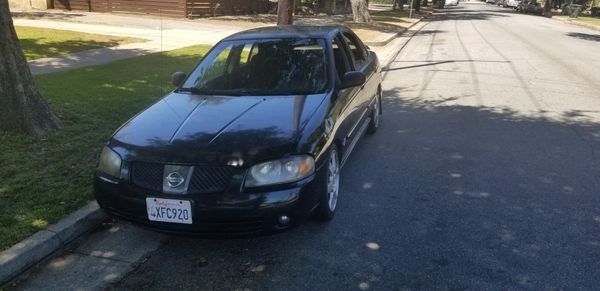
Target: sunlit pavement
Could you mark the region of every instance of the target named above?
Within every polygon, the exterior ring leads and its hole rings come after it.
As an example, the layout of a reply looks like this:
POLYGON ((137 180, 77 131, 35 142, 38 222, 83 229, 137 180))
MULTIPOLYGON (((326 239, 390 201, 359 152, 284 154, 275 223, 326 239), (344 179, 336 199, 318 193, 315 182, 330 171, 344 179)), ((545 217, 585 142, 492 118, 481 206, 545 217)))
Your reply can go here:
MULTIPOLYGON (((169 19, 163 28, 162 20, 142 18, 138 20, 142 26, 135 26, 125 21, 134 21, 137 18, 93 13, 76 17, 107 18, 106 23, 111 23, 112 25, 94 23, 83 23, 72 21, 66 21, 66 19, 31 19, 15 18, 14 25, 69 30, 95 34, 102 34, 143 39, 143 42, 125 44, 112 47, 94 49, 77 52, 68 55, 37 59, 28 62, 33 75, 51 73, 78 68, 103 64, 114 61, 159 52, 163 52, 193 45, 203 44, 212 45, 224 36, 239 32, 242 28, 231 26, 205 25, 197 23, 192 25, 188 23, 169 19), (127 24, 127 27, 122 27, 118 24, 127 24), (152 25, 156 27, 147 27, 152 25)), ((65 15, 74 15, 72 12, 65 15)), ((62 14, 53 12, 49 14, 62 14)))
MULTIPOLYGON (((110 287, 119 290, 183 289, 224 290, 357 290, 446 289, 494 290, 597 289, 600 276, 600 165, 600 82, 600 43, 593 38, 598 32, 539 17, 515 14, 511 10, 476 2, 463 2, 458 6, 436 16, 413 37, 386 73, 384 117, 379 133, 361 140, 342 172, 342 194, 335 219, 327 224, 310 222, 283 234, 247 239, 209 240, 145 233, 146 240, 162 242, 136 269, 110 287)), ((111 251, 96 244, 101 254, 111 251)))

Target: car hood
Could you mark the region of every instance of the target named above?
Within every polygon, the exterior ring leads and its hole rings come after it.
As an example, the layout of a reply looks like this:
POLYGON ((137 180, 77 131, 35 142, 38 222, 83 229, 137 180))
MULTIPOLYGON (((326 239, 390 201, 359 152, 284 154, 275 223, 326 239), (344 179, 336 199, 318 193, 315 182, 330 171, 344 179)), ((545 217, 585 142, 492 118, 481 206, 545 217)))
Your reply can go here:
POLYGON ((253 163, 257 161, 280 157, 286 154, 295 153, 298 147, 297 141, 314 112, 323 102, 327 94, 317 94, 311 95, 250 97, 206 96, 172 93, 134 117, 120 128, 113 137, 111 145, 126 160, 141 160, 167 163, 220 164, 227 164, 234 160, 243 163, 253 163))

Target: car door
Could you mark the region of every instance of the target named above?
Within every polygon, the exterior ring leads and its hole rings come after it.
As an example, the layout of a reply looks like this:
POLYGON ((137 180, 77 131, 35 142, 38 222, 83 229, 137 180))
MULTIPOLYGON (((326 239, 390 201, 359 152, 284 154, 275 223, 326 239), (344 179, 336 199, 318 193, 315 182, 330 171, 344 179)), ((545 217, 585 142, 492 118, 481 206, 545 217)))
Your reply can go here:
POLYGON ((357 37, 358 45, 364 53, 366 57, 365 62, 361 70, 366 75, 367 79, 361 96, 365 97, 366 106, 372 107, 372 106, 377 99, 376 98, 380 89, 380 85, 382 81, 381 70, 380 64, 377 55, 373 52, 366 46, 357 37))
POLYGON ((369 107, 372 103, 377 92, 379 83, 374 76, 377 69, 377 64, 374 54, 370 53, 354 33, 349 30, 341 32, 354 70, 364 73, 366 77, 366 83, 359 87, 356 96, 353 100, 351 106, 356 116, 355 121, 351 134, 353 135, 358 134, 364 121, 368 118, 369 107))
POLYGON ((338 117, 338 127, 336 135, 342 141, 343 151, 346 151, 348 144, 352 137, 352 134, 357 123, 358 115, 353 107, 354 101, 357 97, 360 91, 360 86, 340 89, 341 83, 345 73, 349 72, 354 70, 353 65, 350 60, 346 46, 343 40, 343 36, 339 33, 333 40, 331 45, 333 52, 336 75, 336 89, 335 110, 338 117))

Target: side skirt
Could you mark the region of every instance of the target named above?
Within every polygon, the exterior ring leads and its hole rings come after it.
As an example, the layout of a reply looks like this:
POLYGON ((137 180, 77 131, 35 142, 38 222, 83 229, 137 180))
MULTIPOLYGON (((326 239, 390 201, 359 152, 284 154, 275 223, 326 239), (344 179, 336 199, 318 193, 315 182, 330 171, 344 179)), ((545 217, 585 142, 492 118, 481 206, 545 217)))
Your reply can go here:
POLYGON ((366 131, 371 120, 371 117, 367 117, 363 122, 359 130, 356 134, 354 138, 345 151, 342 160, 341 164, 340 169, 344 166, 347 160, 357 143, 364 134, 366 131))

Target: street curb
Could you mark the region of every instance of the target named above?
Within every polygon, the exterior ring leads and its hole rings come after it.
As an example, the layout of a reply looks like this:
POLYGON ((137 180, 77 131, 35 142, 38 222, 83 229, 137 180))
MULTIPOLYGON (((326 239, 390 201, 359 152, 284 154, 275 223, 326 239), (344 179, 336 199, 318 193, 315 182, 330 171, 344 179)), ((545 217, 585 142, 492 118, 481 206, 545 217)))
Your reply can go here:
POLYGON ((399 31, 394 34, 390 35, 389 37, 382 41, 368 42, 363 42, 367 45, 372 46, 385 46, 391 42, 391 41, 400 36, 408 30, 417 24, 421 22, 424 17, 422 17, 417 21, 411 24, 407 27, 405 28, 401 31, 399 31))
MULTIPOLYGON (((389 37, 382 41, 369 41, 363 42, 367 45, 372 46, 384 46, 391 42, 391 41, 399 36, 408 30, 413 24, 407 28, 403 28, 403 30, 401 31, 399 31, 389 36, 389 37)), ((419 22, 414 22, 417 23, 419 22)))
POLYGON ((109 217, 99 207, 97 203, 93 201, 56 223, 20 242, 8 249, 0 253, 0 286, 8 282, 30 267, 36 264, 42 260, 78 237, 90 231, 96 227, 109 217))

